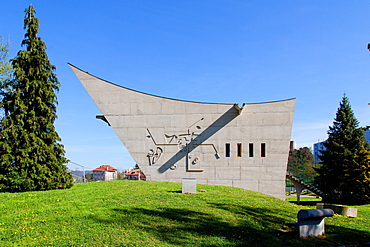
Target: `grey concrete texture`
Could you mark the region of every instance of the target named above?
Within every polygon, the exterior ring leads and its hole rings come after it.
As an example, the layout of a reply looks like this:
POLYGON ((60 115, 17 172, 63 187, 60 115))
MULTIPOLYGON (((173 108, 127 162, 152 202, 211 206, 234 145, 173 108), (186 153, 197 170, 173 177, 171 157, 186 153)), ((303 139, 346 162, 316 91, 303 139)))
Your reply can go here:
POLYGON ((303 209, 298 212, 297 218, 298 216, 299 236, 301 237, 305 237, 314 236, 314 237, 323 235, 325 232, 325 217, 331 217, 334 215, 334 211, 330 209, 303 209))
POLYGON ((72 69, 95 103, 146 176, 148 180, 159 181, 182 182, 182 178, 195 178, 198 184, 220 185, 237 187, 262 193, 285 199, 285 178, 295 103, 295 99, 263 103, 244 104, 243 106, 232 104, 203 103, 178 100, 151 95, 122 87, 98 78, 70 65, 72 69))
POLYGON ((357 208, 349 207, 341 205, 326 203, 316 203, 316 208, 319 209, 331 209, 337 214, 353 218, 357 217, 358 213, 358 209, 357 208))
POLYGON ((187 194, 191 193, 192 194, 196 193, 196 179, 194 178, 183 178, 182 181, 182 192, 183 194, 187 194))

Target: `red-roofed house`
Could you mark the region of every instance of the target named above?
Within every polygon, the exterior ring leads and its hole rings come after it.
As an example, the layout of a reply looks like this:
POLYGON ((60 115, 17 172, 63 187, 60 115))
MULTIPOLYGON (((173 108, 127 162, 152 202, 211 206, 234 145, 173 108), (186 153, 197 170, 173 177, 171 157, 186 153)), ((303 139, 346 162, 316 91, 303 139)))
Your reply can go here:
POLYGON ((103 165, 93 170, 93 181, 107 181, 116 180, 117 178, 117 169, 109 165, 103 165))
POLYGON ((142 169, 134 169, 126 173, 125 174, 125 179, 130 180, 146 180, 146 176, 144 174, 141 170, 142 169))

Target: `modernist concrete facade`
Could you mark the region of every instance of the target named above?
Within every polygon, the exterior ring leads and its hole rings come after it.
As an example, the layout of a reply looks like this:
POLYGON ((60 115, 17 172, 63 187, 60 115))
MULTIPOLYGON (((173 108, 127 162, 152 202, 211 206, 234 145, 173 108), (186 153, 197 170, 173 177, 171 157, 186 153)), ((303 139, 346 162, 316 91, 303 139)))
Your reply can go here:
POLYGON ((274 102, 238 105, 233 104, 200 103, 171 99, 147 94, 116 85, 93 76, 71 65, 72 70, 90 95, 102 113, 104 118, 114 130, 146 176, 147 180, 181 182, 183 178, 196 178, 197 183, 238 187, 274 196, 283 199, 285 198, 285 179, 295 102, 295 99, 274 102))

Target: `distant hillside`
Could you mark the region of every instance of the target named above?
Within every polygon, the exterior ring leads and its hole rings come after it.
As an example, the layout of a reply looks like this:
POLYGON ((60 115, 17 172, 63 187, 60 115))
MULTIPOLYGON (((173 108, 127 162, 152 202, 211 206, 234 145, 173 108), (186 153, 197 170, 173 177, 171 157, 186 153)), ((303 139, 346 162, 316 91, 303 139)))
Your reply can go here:
POLYGON ((83 172, 84 171, 76 170, 69 170, 71 173, 73 175, 82 177, 84 173, 86 174, 93 173, 93 171, 91 170, 87 170, 83 172))

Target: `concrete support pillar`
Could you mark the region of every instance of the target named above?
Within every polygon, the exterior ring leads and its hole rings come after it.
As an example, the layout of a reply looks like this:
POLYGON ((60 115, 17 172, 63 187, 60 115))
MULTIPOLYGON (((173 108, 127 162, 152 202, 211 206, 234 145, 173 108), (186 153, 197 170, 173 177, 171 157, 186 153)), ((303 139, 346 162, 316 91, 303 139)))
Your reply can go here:
POLYGON ((304 188, 301 186, 299 186, 295 184, 294 186, 296 190, 297 196, 297 204, 300 204, 300 197, 301 193, 304 188))

